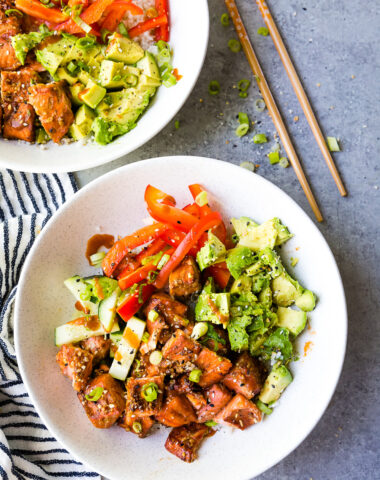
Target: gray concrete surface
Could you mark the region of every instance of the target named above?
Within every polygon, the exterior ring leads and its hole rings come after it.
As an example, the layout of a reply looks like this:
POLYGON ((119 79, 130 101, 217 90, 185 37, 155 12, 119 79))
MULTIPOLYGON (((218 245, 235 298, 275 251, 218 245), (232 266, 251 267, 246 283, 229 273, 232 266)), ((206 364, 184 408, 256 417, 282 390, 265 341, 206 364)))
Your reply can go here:
MULTIPOLYGON (((379 167, 380 133, 380 0, 267 0, 270 6, 326 135, 339 137, 343 152, 333 155, 349 192, 348 198, 341 198, 316 145, 270 38, 257 35, 257 30, 263 23, 253 0, 239 0, 238 4, 250 36, 277 101, 286 120, 299 154, 323 211, 325 222, 318 226, 328 241, 337 259, 346 289, 349 315, 348 348, 343 372, 336 392, 324 416, 307 440, 282 462, 260 476, 260 480, 325 480, 380 479, 379 442, 379 358, 380 330, 379 326, 380 252, 378 237, 380 230, 380 172, 379 167)), ((109 170, 128 163, 155 156, 182 154, 203 155, 238 164, 248 159, 259 165, 257 172, 283 189, 312 216, 310 209, 292 169, 269 165, 266 156, 274 141, 261 148, 251 143, 252 133, 241 139, 233 135, 237 124, 236 113, 246 111, 256 123, 254 131, 265 133, 273 139, 274 128, 267 114, 254 112, 253 101, 259 97, 256 85, 251 86, 248 99, 240 99, 234 86, 242 77, 251 78, 251 73, 243 53, 233 54, 227 49, 227 41, 235 36, 232 27, 222 28, 219 17, 225 10, 222 0, 210 0, 211 26, 209 50, 201 76, 192 94, 177 117, 181 126, 175 131, 174 121, 146 145, 128 156, 104 166, 77 174, 81 186, 109 170), (220 96, 208 96, 208 84, 213 78, 220 81, 222 89, 220 96)))

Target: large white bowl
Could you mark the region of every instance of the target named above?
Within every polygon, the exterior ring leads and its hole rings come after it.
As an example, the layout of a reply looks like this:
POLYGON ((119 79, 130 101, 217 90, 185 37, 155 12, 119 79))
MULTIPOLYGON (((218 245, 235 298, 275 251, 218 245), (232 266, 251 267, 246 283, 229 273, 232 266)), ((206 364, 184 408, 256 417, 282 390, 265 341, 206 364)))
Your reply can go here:
POLYGON ((278 188, 261 177, 239 167, 212 159, 185 156, 159 158, 132 164, 106 174, 84 188, 50 220, 36 242, 23 269, 17 293, 15 330, 16 350, 21 373, 32 400, 42 418, 52 433, 73 455, 93 469, 114 480, 185 480, 218 478, 240 480, 252 478, 275 464, 297 447, 315 426, 329 403, 340 375, 345 352, 347 319, 344 293, 338 269, 328 245, 314 224, 298 205, 278 188), (279 216, 296 236, 280 250, 287 264, 292 256, 299 257, 299 262, 293 272, 302 284, 315 291, 319 299, 316 310, 310 314, 310 327, 299 338, 300 360, 290 366, 295 380, 284 393, 273 414, 257 425, 243 432, 225 428, 204 443, 197 461, 189 466, 165 451, 164 444, 169 430, 160 431, 143 440, 116 427, 108 430, 97 430, 90 424, 68 380, 61 375, 55 362, 54 327, 67 321, 74 301, 62 281, 73 274, 90 274, 92 270, 88 265, 84 255, 87 239, 97 232, 125 235, 142 226, 147 214, 143 198, 145 187, 150 183, 175 196, 180 206, 192 201, 186 186, 197 181, 210 190, 212 202, 227 217, 245 215, 260 221, 279 216), (312 346, 307 356, 303 355, 304 343, 311 341, 312 346))
POLYGON ((171 22, 171 37, 170 42, 174 51, 173 64, 183 77, 175 87, 167 88, 163 87, 159 88, 157 94, 148 109, 141 118, 133 130, 106 146, 102 146, 95 143, 84 145, 79 142, 63 145, 56 145, 51 142, 44 147, 24 142, 0 140, 0 168, 10 168, 14 170, 29 172, 61 172, 76 171, 91 168, 111 161, 133 151, 143 145, 159 132, 178 112, 190 94, 197 80, 202 67, 207 49, 209 30, 209 17, 207 0, 170 0, 171 22))

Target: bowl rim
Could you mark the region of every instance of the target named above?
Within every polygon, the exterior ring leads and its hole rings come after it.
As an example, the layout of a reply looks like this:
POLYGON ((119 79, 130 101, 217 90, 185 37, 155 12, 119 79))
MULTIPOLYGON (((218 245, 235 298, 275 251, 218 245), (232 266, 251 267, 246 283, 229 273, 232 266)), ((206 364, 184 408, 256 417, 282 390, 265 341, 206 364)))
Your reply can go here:
MULTIPOLYGON (((21 292, 27 279, 28 266, 34 254, 43 238, 59 219, 62 214, 74 204, 81 196, 86 194, 88 190, 95 188, 107 178, 118 175, 120 171, 135 169, 146 169, 152 163, 171 161, 174 162, 179 159, 191 159, 213 163, 216 170, 219 165, 235 170, 242 168, 231 163, 207 157, 184 155, 166 156, 152 158, 119 167, 93 180, 82 188, 68 200, 50 220, 35 241, 25 261, 20 277, 15 300, 14 329, 14 339, 16 355, 21 377, 32 402, 43 422, 49 429, 57 440, 69 451, 72 456, 92 470, 94 469, 88 462, 77 455, 61 437, 60 433, 45 417, 44 412, 40 409, 36 398, 27 377, 22 360, 22 355, 19 343, 19 321, 21 305, 21 292)), ((292 198, 279 187, 256 173, 247 171, 247 175, 255 175, 257 180, 275 189, 279 195, 288 199, 294 208, 300 212, 310 224, 315 234, 325 245, 331 261, 331 265, 337 275, 342 317, 341 348, 339 354, 339 358, 336 362, 336 372, 333 387, 320 406, 318 413, 309 424, 303 435, 296 440, 286 452, 273 457, 258 471, 254 473, 254 477, 239 477, 240 480, 249 480, 261 474, 276 465, 294 451, 309 435, 314 429, 324 414, 336 390, 342 371, 346 353, 348 324, 347 305, 343 283, 336 260, 326 240, 310 217, 292 198)), ((98 470, 99 475, 108 476, 103 472, 98 470)))
MULTIPOLYGON (((70 164, 67 168, 64 164, 58 167, 48 164, 44 166, 33 166, 28 159, 28 148, 38 149, 38 144, 27 144, 24 142, 20 142, 20 151, 17 153, 23 158, 16 167, 18 171, 33 173, 56 173, 75 172, 97 167, 109 163, 133 152, 148 142, 167 126, 178 113, 190 96, 199 78, 207 54, 210 31, 210 16, 207 0, 198 0, 202 3, 196 8, 202 8, 200 15, 205 23, 204 42, 198 56, 199 61, 194 69, 194 74, 182 98, 176 105, 171 114, 165 119, 163 123, 157 123, 157 125, 150 129, 148 135, 135 142, 131 145, 126 141, 119 146, 116 150, 110 150, 100 145, 96 145, 100 149, 93 152, 92 161, 87 161, 82 164, 70 164)), ((1 151, 0 160, 0 168, 7 169, 15 169, 14 161, 1 151)), ((9 141, 14 141, 0 138, 0 142, 9 141)), ((86 148, 86 145, 82 145, 78 148, 86 148)), ((57 148, 65 145, 54 145, 57 148)), ((54 150, 52 149, 51 155, 54 156, 54 150)), ((149 113, 149 106, 146 113, 149 113)))

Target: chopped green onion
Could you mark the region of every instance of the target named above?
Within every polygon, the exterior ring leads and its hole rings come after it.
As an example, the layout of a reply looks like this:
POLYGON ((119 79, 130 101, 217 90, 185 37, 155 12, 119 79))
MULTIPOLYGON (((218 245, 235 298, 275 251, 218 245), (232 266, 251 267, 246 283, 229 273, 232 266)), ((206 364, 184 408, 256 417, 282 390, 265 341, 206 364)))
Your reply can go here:
POLYGON ((249 124, 240 124, 235 131, 235 134, 239 137, 245 136, 248 133, 249 129, 249 124))
POLYGON ((229 26, 229 17, 227 13, 223 13, 221 17, 220 21, 221 19, 221 24, 225 27, 229 26))
POLYGON ((74 76, 75 74, 79 69, 79 68, 78 64, 74 61, 70 61, 67 65, 66 68, 68 72, 74 76))
POLYGON ((256 145, 257 144, 267 143, 267 138, 265 134, 256 134, 255 136, 254 134, 253 141, 256 145))
POLYGON ((247 114, 243 112, 239 112, 238 115, 238 119, 240 124, 248 124, 249 126, 249 118, 247 114))
POLYGON ((164 254, 158 264, 157 267, 158 270, 161 270, 165 265, 171 257, 168 254, 164 254))
POLYGON ((241 49, 241 45, 239 41, 235 39, 230 39, 228 42, 228 46, 231 51, 235 53, 239 52, 241 49))
POLYGON ((212 427, 218 425, 218 423, 212 420, 205 422, 205 425, 209 427, 212 427))
POLYGON ((169 72, 168 72, 164 74, 162 78, 162 84, 166 87, 168 88, 174 86, 177 82, 177 80, 175 76, 169 72))
POLYGON ((210 95, 216 95, 220 93, 220 83, 216 80, 212 80, 209 84, 208 91, 210 95))
POLYGON ((240 80, 237 85, 239 90, 243 92, 245 92, 249 87, 251 83, 248 79, 243 78, 243 79, 240 80))
POLYGON ((248 161, 245 161, 240 164, 240 167, 244 168, 252 172, 254 172, 255 168, 253 163, 248 161))
POLYGON ((111 32, 109 30, 103 29, 101 31, 101 38, 103 43, 106 43, 107 40, 107 36, 111 35, 111 32))
POLYGON ((255 110, 259 112, 263 112, 265 110, 266 106, 265 101, 261 98, 259 98, 255 100, 254 104, 255 110))
POLYGON ((148 315, 148 319, 149 321, 153 322, 158 318, 159 314, 153 309, 149 311, 148 315))
POLYGON ((179 120, 176 120, 174 124, 175 128, 178 129, 180 128, 180 124, 179 120))
POLYGON ((103 100, 103 102, 107 105, 111 106, 113 103, 112 98, 108 96, 105 96, 103 100))
POLYGON ((159 365, 162 359, 162 355, 163 356, 161 352, 157 350, 156 350, 152 352, 149 357, 149 360, 152 365, 159 365))
POLYGON ((341 151, 339 145, 338 141, 336 137, 327 137, 327 141, 328 147, 331 152, 336 152, 341 151))
POLYGON ((158 275, 158 272, 156 271, 150 271, 147 276, 148 283, 150 284, 154 282, 158 275))
POLYGON ((118 74, 116 75, 112 78, 113 79, 111 80, 116 82, 121 80, 122 78, 122 76, 118 74))
POLYGON ((264 414, 269 415, 272 413, 273 409, 269 408, 267 405, 258 399, 256 401, 257 408, 258 407, 264 414))
POLYGON ((18 15, 23 16, 23 14, 20 10, 16 9, 9 9, 5 11, 5 15, 8 16, 12 14, 20 14, 18 15))
POLYGON ((248 92, 244 91, 240 91, 239 93, 239 97, 243 98, 247 98, 248 94, 248 92))
POLYGON ((138 298, 138 303, 140 304, 144 303, 142 294, 143 294, 144 285, 145 286, 147 285, 145 284, 141 284, 139 285, 138 298))
POLYGON ((90 68, 87 64, 80 60, 77 60, 77 63, 79 67, 83 70, 87 72, 90 72, 90 68))
POLYGON ((92 27, 82 20, 79 15, 72 17, 73 21, 86 33, 90 33, 92 29, 92 27))
POLYGON ((208 204, 208 196, 206 191, 202 191, 196 196, 195 201, 195 203, 200 207, 202 207, 208 204))
POLYGON ((152 263, 156 266, 162 257, 163 253, 163 251, 161 251, 156 254, 148 257, 147 257, 141 261, 142 265, 144 266, 150 263, 152 263))
POLYGON ((158 396, 158 386, 155 382, 151 382, 149 383, 144 385, 141 390, 141 396, 148 402, 152 402, 156 400, 158 396))
POLYGON ((106 255, 105 252, 101 251, 102 252, 98 252, 90 256, 90 261, 92 266, 96 267, 101 265, 102 261, 106 255))
POLYGON ((161 63, 164 63, 169 60, 171 59, 171 52, 170 48, 164 48, 160 50, 158 55, 160 64, 161 63))
POLYGON ((190 372, 189 379, 191 382, 198 383, 200 380, 202 374, 202 370, 198 369, 195 369, 190 372))
POLYGON ((41 24, 39 27, 39 31, 44 34, 48 34, 50 33, 49 29, 46 24, 41 24))
POLYGON ((279 165, 283 168, 287 168, 289 166, 289 162, 287 158, 286 157, 282 157, 281 159, 280 157, 279 165))
POLYGON ((298 264, 299 260, 299 258, 297 257, 291 257, 291 266, 294 267, 298 264))
POLYGON ((140 422, 136 421, 134 423, 133 421, 132 427, 133 431, 138 434, 142 432, 142 424, 140 422))
POLYGON ((86 35, 85 37, 79 38, 76 42, 76 46, 78 46, 80 48, 85 50, 90 48, 94 46, 96 42, 96 38, 92 35, 86 35))
POLYGON ((133 87, 137 85, 138 81, 138 77, 134 74, 128 74, 126 78, 126 82, 133 87))
POLYGON ((276 164, 280 162, 280 158, 279 153, 278 151, 273 151, 268 154, 269 161, 271 165, 276 164))
POLYGON ((258 34, 263 36, 267 36, 269 35, 269 31, 268 28, 264 27, 260 27, 257 31, 258 34))
POLYGON ((159 52, 163 50, 163 49, 167 49, 170 50, 170 47, 168 43, 162 40, 159 40, 156 44, 157 47, 159 52))
POLYGON ((146 330, 143 335, 141 340, 143 343, 147 343, 149 339, 149 335, 150 336, 148 332, 146 330))
POLYGON ((86 400, 94 402, 98 401, 101 397, 104 389, 101 387, 95 387, 90 393, 85 395, 86 400))
POLYGON ((126 27, 124 23, 122 22, 120 22, 118 26, 118 30, 120 34, 124 36, 129 37, 127 28, 126 27))
POLYGON ((39 144, 46 144, 50 139, 49 135, 48 135, 44 129, 45 128, 38 128, 36 134, 36 143, 39 144))
POLYGON ((197 322, 193 329, 193 330, 190 337, 196 340, 203 336, 207 333, 208 329, 208 326, 206 322, 197 322))

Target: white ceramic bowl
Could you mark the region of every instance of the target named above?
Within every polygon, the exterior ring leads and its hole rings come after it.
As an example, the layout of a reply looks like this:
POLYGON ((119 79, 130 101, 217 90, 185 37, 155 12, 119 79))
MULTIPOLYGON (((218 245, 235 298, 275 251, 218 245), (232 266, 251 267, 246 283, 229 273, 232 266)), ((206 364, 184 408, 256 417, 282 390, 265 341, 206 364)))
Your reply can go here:
POLYGON ((35 406, 51 432, 73 455, 93 469, 114 480, 185 480, 218 478, 240 480, 252 478, 275 464, 297 447, 310 432, 323 414, 335 389, 341 370, 345 352, 347 319, 344 293, 338 269, 329 247, 313 223, 297 204, 278 188, 261 177, 239 167, 212 159, 193 157, 165 157, 132 164, 108 173, 85 187, 53 217, 40 235, 26 261, 19 284, 16 305, 15 335, 17 356, 22 376, 35 406), (54 327, 67 321, 74 301, 62 281, 73 274, 90 274, 93 270, 88 265, 84 255, 87 239, 97 232, 125 235, 142 226, 147 214, 143 198, 145 187, 150 183, 175 196, 180 206, 192 201, 186 186, 195 182, 203 184, 211 194, 212 203, 226 218, 243 215, 250 216, 261 222, 278 215, 295 235, 280 251, 288 265, 290 257, 299 257, 299 263, 291 272, 305 285, 318 295, 317 309, 310 314, 310 327, 299 338, 300 360, 290 366, 295 380, 284 393, 273 414, 257 425, 243 432, 225 428, 204 442, 197 461, 189 466, 165 451, 164 444, 169 430, 159 431, 143 440, 116 427, 108 430, 97 430, 90 424, 68 380, 61 375, 55 362, 54 327), (304 344, 309 341, 313 343, 307 356, 303 355, 304 344))
POLYGON ((0 168, 10 168, 14 170, 29 172, 61 172, 76 171, 91 168, 111 161, 133 151, 143 145, 163 129, 168 122, 176 115, 190 94, 197 80, 202 67, 207 49, 209 30, 209 17, 207 0, 170 0, 171 22, 171 37, 170 42, 174 51, 173 64, 183 77, 175 87, 167 88, 163 87, 159 88, 157 94, 148 109, 138 122, 134 129, 105 147, 92 142, 84 146, 79 142, 63 145, 56 145, 51 142, 42 148, 35 144, 28 144, 24 142, 0 140, 0 168))

